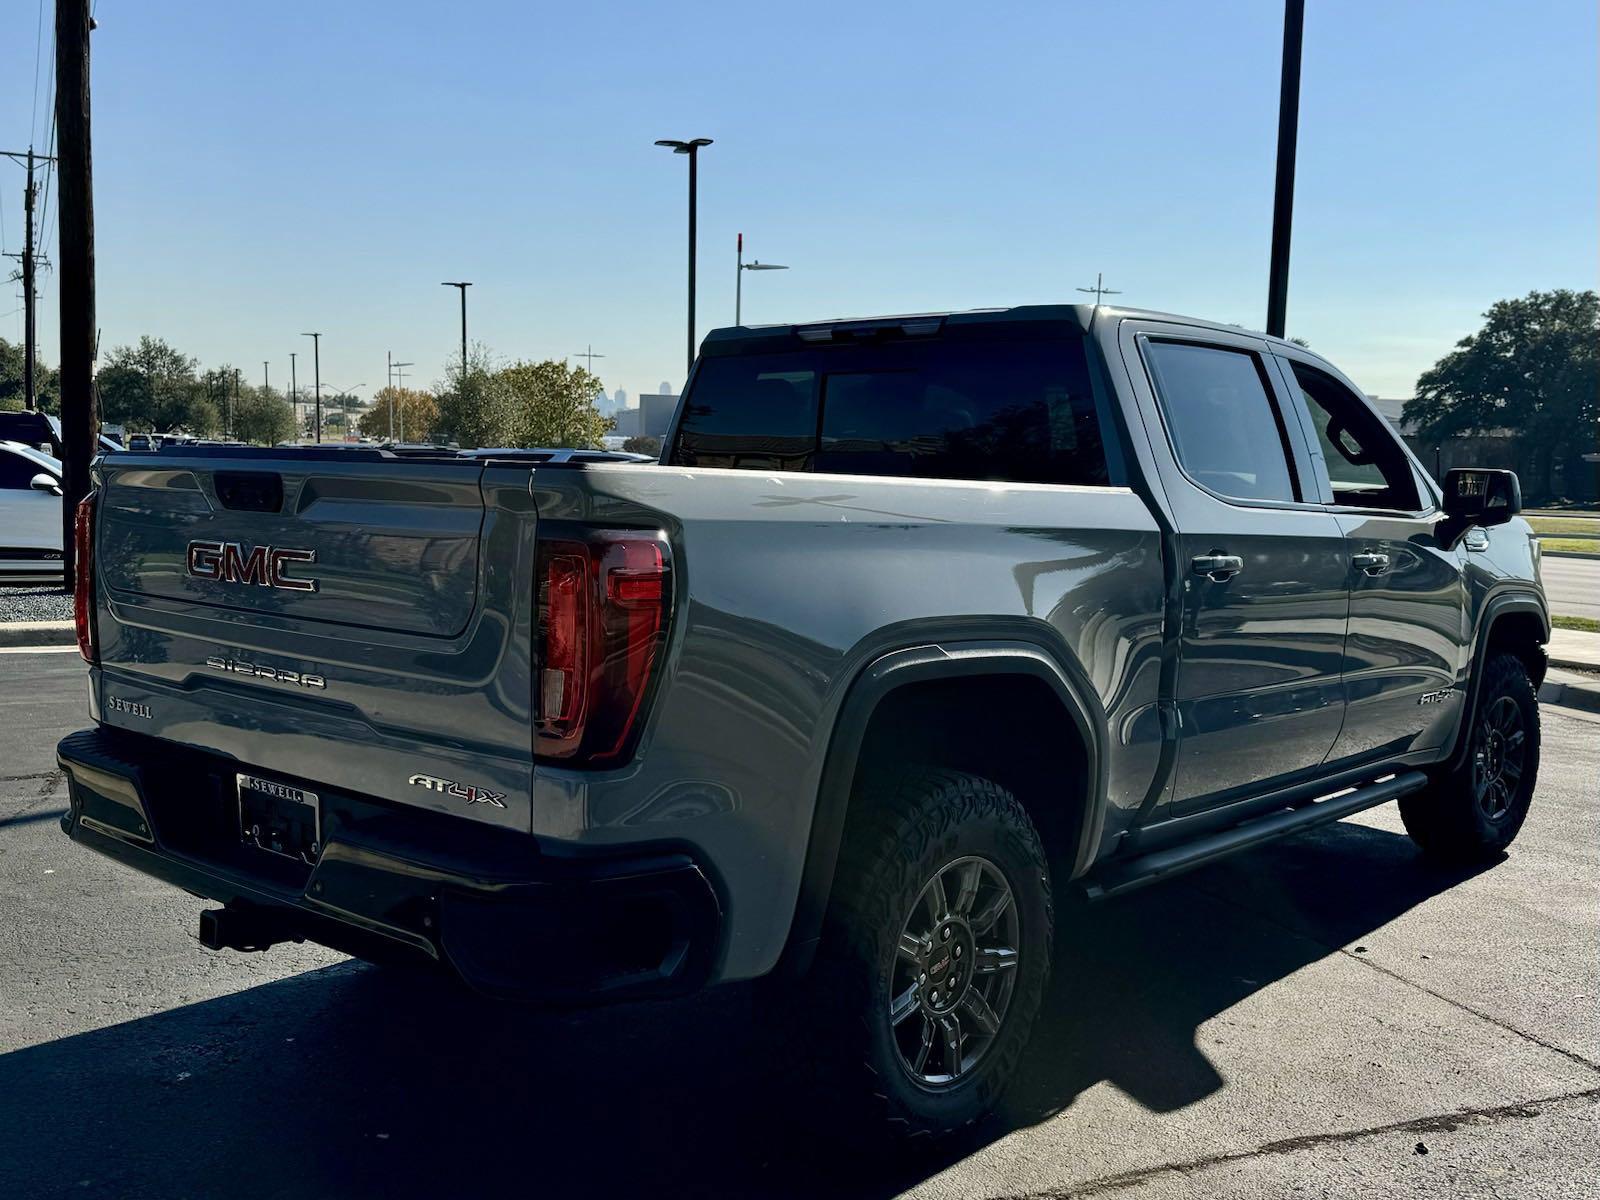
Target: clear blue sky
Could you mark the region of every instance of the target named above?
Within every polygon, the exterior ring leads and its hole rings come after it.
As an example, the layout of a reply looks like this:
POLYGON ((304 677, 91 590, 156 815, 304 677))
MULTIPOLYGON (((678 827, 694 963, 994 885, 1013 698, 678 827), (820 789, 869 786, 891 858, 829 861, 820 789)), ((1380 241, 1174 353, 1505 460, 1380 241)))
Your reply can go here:
MULTIPOLYGON (((278 0, 262 5, 100 0, 93 64, 99 311, 104 347, 157 333, 199 358, 285 383, 292 349, 310 378, 309 329, 322 330, 324 384, 382 386, 385 350, 418 362, 413 379, 436 380, 458 344, 456 296, 438 281, 471 278, 471 334, 501 356, 562 357, 593 343, 604 383, 635 395, 683 376, 686 165, 652 140, 712 136, 701 163, 699 332, 733 321, 734 234, 746 233, 747 253, 794 269, 746 277, 746 320, 755 322, 1075 299, 1100 269, 1128 303, 1260 326, 1264 319, 1281 24, 1280 3, 807 3, 802 5, 278 0)), ((1453 0, 1447 4, 1309 0, 1289 325, 1375 394, 1399 395, 1497 299, 1541 288, 1596 285, 1596 14, 1593 0, 1453 0)), ((36 0, 11 0, 0 14, 0 150, 26 145, 33 106, 36 0)), ((6 251, 21 240, 21 171, 0 162, 6 251)), ((54 362, 56 287, 46 275, 41 345, 54 362)), ((39 144, 48 136, 48 97, 33 124, 39 144)), ((45 87, 53 5, 44 7, 45 87)), ((20 314, 8 314, 0 331, 20 337, 20 314)))

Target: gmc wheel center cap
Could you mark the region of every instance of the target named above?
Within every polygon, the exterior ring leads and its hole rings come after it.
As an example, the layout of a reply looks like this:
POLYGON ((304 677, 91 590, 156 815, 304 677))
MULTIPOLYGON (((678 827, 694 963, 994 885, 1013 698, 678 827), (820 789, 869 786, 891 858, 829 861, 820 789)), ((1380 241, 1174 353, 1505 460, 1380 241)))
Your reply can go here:
POLYGON ((973 970, 974 940, 969 927, 959 919, 948 919, 935 929, 933 944, 923 952, 921 971, 926 981, 920 988, 919 1000, 925 1012, 934 1016, 947 1014, 958 1005, 971 981, 973 970))

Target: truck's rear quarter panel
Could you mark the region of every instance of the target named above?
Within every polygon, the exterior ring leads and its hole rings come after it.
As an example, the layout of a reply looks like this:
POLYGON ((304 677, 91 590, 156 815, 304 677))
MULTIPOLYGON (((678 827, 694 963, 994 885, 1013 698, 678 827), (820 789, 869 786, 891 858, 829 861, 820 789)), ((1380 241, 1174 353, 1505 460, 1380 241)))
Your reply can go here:
POLYGON ((726 884, 728 940, 721 971, 730 978, 759 974, 775 964, 789 927, 833 720, 850 684, 869 661, 893 648, 980 636, 1020 636, 1064 650, 1089 669, 1088 688, 1106 716, 1108 798, 1123 811, 1138 807, 1153 779, 1160 739, 1157 703, 1164 582, 1157 527, 1141 500, 1128 489, 930 481, 729 470, 606 466, 585 471, 536 471, 533 488, 541 519, 632 525, 658 519, 675 546, 676 602, 673 638, 638 756, 628 768, 596 774, 540 764, 535 777, 534 828, 544 835, 595 845, 677 838, 694 846, 726 884))

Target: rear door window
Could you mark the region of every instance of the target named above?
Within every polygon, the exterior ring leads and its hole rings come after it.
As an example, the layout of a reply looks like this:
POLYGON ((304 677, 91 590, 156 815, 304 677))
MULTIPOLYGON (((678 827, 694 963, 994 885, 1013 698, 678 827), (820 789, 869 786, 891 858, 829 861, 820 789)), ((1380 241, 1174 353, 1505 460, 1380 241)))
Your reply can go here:
POLYGON ((1176 456, 1189 477, 1220 496, 1253 500, 1294 502, 1298 497, 1285 427, 1269 391, 1261 360, 1253 352, 1192 343, 1150 340, 1143 349, 1176 456))
POLYGON ((765 468, 883 476, 1096 485, 1108 483, 1106 453, 1081 338, 1041 340, 935 340, 708 358, 702 362, 688 397, 672 461, 680 465, 765 468))

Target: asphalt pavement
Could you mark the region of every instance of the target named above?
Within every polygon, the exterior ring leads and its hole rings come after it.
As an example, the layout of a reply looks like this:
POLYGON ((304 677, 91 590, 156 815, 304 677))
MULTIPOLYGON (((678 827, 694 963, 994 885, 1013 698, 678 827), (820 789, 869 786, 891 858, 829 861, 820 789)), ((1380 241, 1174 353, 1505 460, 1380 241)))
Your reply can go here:
POLYGON ((1600 619, 1600 558, 1584 558, 1547 555, 1541 558, 1541 574, 1550 610, 1553 614, 1567 615, 1600 619))
POLYGON ((1064 904, 1056 981, 1027 1064, 1000 1117, 960 1144, 929 1152, 864 1152, 789 1113, 782 1081, 763 1070, 760 996, 731 987, 682 1001, 559 1014, 480 1000, 430 976, 357 964, 315 947, 282 946, 262 955, 207 953, 194 939, 199 902, 68 843, 56 822, 66 802, 51 750, 57 737, 84 724, 83 670, 75 654, 0 652, 0 1197, 413 1197, 446 1195, 994 1197, 1113 1196, 1561 1196, 1589 1194, 1600 1171, 1600 959, 1600 719, 1544 705, 1545 746, 1539 791, 1523 834, 1504 859, 1480 871, 1444 871, 1419 860, 1390 805, 1092 909, 1064 904))

